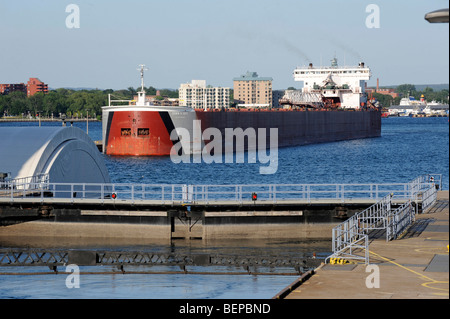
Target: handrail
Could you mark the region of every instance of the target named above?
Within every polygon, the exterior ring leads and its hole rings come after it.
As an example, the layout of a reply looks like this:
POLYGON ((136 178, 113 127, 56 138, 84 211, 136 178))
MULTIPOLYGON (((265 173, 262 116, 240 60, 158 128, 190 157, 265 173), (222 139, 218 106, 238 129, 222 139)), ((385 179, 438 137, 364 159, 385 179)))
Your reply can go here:
POLYGON ((417 178, 410 183, 350 184, 270 184, 266 185, 254 184, 211 185, 165 184, 144 184, 122 183, 107 184, 95 183, 49 183, 48 175, 44 175, 11 182, 2 182, 0 189, 0 200, 8 197, 11 202, 17 199, 22 199, 30 197, 52 197, 76 199, 91 199, 95 198, 105 200, 111 199, 120 200, 130 200, 134 202, 156 200, 166 203, 180 202, 202 204, 218 202, 238 202, 251 201, 253 192, 257 194, 257 203, 276 203, 282 201, 305 201, 309 203, 319 200, 332 200, 342 202, 359 199, 378 201, 389 194, 393 194, 395 199, 417 201, 418 198, 429 199, 426 204, 433 201, 436 189, 433 183, 425 182, 427 178, 417 178), (24 190, 21 192, 15 191, 19 189, 24 190))
POLYGON ((411 203, 411 200, 409 200, 394 211, 387 216, 386 235, 386 241, 397 239, 400 234, 407 229, 410 224, 415 221, 415 212, 414 208, 411 203))
POLYGON ((410 199, 395 210, 392 210, 392 202, 393 195, 391 194, 361 212, 357 213, 345 221, 336 226, 332 230, 332 246, 333 254, 326 258, 325 262, 329 259, 334 257, 341 256, 347 259, 352 259, 363 260, 367 265, 369 262, 369 231, 377 229, 386 230, 386 241, 396 239, 415 219, 415 211, 410 199), (355 253, 355 250, 364 250, 364 256, 355 253))
POLYGON ((49 182, 49 173, 42 173, 44 174, 39 174, 31 176, 23 177, 12 179, 6 179, 0 182, 0 192, 3 190, 9 190, 13 191, 20 190, 24 190, 42 189, 48 186, 49 182))

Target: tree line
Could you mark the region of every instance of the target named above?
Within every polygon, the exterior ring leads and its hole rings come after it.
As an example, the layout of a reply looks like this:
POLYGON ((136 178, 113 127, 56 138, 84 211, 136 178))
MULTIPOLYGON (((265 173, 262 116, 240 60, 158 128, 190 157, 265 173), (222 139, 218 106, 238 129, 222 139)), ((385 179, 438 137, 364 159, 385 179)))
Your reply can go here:
MULTIPOLYGON (((109 89, 105 90, 77 90, 62 88, 51 90, 46 94, 41 93, 37 93, 29 97, 23 92, 13 92, 6 95, 0 95, 0 117, 5 116, 13 116, 25 118, 34 117, 39 114, 43 117, 51 118, 52 116, 58 118, 63 115, 69 118, 84 118, 89 115, 90 118, 94 118, 101 119, 101 107, 107 105, 108 101, 108 94, 112 94, 114 99, 132 100, 140 88, 129 87, 128 89, 116 90, 109 89)), ((428 87, 421 91, 416 90, 415 86, 411 84, 401 84, 394 90, 402 96, 394 98, 389 95, 384 95, 377 93, 373 93, 372 97, 376 99, 382 107, 388 107, 392 105, 399 105, 401 97, 413 96, 417 101, 423 95, 427 102, 434 101, 448 104, 449 90, 445 89, 440 91, 435 91, 428 87)), ((160 97, 179 98, 178 90, 163 89, 159 91, 160 97)), ((145 87, 146 95, 156 95, 158 90, 153 87, 145 87)), ((232 99, 234 90, 230 90, 232 99)))
MULTIPOLYGON (((26 93, 17 91, 4 95, 0 95, 0 117, 5 116, 12 116, 26 118, 34 117, 39 114, 43 117, 49 118, 54 117, 58 118, 63 115, 69 118, 83 118, 87 117, 101 119, 101 107, 108 105, 108 94, 112 94, 114 99, 132 100, 140 89, 129 87, 128 89, 118 90, 106 89, 108 90, 99 90, 95 89, 89 90, 77 90, 62 88, 51 90, 46 94, 39 92, 31 96, 27 97, 26 93)), ((161 89, 159 95, 178 98, 178 90, 161 89)), ((145 89, 147 95, 156 95, 157 91, 154 87, 149 87, 145 89)))

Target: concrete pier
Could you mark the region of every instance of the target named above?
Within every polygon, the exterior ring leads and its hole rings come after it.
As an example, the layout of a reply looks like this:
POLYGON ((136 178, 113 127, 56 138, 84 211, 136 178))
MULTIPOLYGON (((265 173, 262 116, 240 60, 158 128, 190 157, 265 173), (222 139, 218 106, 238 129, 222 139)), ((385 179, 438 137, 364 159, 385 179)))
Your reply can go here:
POLYGON ((274 298, 297 299, 449 299, 449 191, 439 191, 435 205, 425 212, 416 216, 416 220, 400 239, 386 242, 385 237, 381 236, 371 241, 369 246, 370 256, 370 265, 360 264, 345 264, 339 265, 323 264, 313 271, 307 279, 297 280, 277 294, 274 298))

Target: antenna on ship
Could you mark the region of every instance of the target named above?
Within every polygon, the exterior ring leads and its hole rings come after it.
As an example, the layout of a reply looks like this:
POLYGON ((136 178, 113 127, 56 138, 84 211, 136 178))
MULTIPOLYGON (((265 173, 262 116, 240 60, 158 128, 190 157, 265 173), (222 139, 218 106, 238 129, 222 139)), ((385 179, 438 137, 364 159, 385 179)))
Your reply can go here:
POLYGON ((141 91, 137 92, 138 94, 138 99, 137 104, 140 105, 145 105, 145 99, 144 80, 144 71, 148 70, 145 66, 144 64, 140 64, 138 69, 136 70, 139 70, 141 74, 141 91))
POLYGON ((338 67, 336 55, 336 52, 334 56, 334 57, 331 61, 331 67, 336 68, 338 67))
POLYGON ((140 64, 139 66, 140 68, 136 70, 139 70, 141 74, 141 91, 144 92, 144 71, 148 70, 148 68, 146 68, 144 64, 140 64))

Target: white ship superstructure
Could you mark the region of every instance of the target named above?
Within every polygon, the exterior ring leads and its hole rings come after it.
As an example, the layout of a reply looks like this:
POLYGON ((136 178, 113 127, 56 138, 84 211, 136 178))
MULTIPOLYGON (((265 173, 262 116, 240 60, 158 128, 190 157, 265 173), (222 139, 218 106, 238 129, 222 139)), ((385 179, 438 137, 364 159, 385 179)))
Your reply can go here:
POLYGON ((311 63, 306 67, 297 67, 294 71, 294 80, 305 82, 301 93, 308 94, 321 94, 324 98, 332 103, 334 107, 358 109, 367 105, 367 97, 365 91, 365 81, 369 80, 371 76, 370 70, 362 61, 358 66, 350 67, 339 67, 335 57, 332 61, 331 66, 327 67, 316 67, 311 63))

